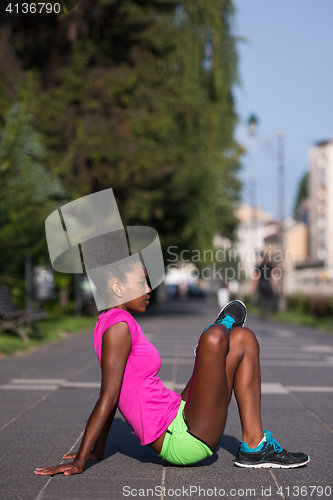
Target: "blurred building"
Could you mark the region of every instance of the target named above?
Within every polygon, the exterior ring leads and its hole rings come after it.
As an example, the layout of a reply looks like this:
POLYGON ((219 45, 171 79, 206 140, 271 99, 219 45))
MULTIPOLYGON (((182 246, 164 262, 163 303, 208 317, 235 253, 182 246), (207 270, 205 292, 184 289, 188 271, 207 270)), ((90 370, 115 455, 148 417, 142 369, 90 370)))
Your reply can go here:
POLYGON ((286 260, 291 261, 295 263, 303 262, 307 259, 308 251, 308 228, 306 223, 302 221, 297 221, 292 218, 288 218, 285 225, 284 238, 284 248, 286 255, 286 260))
MULTIPOLYGON (((286 261, 294 264, 306 261, 308 257, 308 227, 306 223, 307 222, 295 220, 293 217, 289 217, 284 220, 284 249, 286 261)), ((277 227, 276 231, 264 239, 264 248, 268 252, 269 249, 273 255, 277 253, 280 247, 279 228, 277 227)))
MULTIPOLYGON (((258 208, 255 210, 251 207, 242 204, 237 214, 240 221, 237 233, 238 238, 237 249, 243 257, 242 266, 247 268, 249 280, 241 285, 243 293, 251 291, 251 271, 258 263, 260 258, 259 252, 264 252, 275 267, 280 267, 282 258, 281 245, 279 231, 279 223, 274 219, 273 215, 258 208), (250 255, 255 255, 256 259, 251 258, 250 255)), ((307 201, 302 208, 302 214, 305 216, 300 220, 296 220, 292 217, 289 217, 284 220, 283 231, 284 243, 284 290, 287 295, 291 294, 303 287, 303 276, 307 275, 306 271, 304 275, 303 267, 305 263, 311 266, 308 259, 309 237, 308 225, 307 221, 309 210, 308 211, 309 202, 307 201)))
POLYGON ((237 217, 240 222, 237 231, 237 250, 242 266, 250 272, 255 266, 259 258, 259 253, 265 250, 265 239, 278 233, 278 224, 274 219, 272 214, 263 210, 258 207, 253 207, 243 204, 238 208, 237 217))
MULTIPOLYGON (((291 217, 285 219, 283 225, 284 273, 284 291, 288 295, 298 291, 308 295, 327 295, 332 296, 333 284, 333 137, 327 140, 318 142, 309 150, 309 174, 308 197, 301 202, 298 211, 297 220, 291 217)), ((242 265, 250 271, 254 266, 253 260, 249 256, 254 254, 258 257, 259 252, 265 252, 275 266, 280 267, 278 253, 281 249, 281 238, 279 234, 279 225, 272 215, 256 207, 245 205, 240 205, 237 215, 240 222, 237 233, 237 248, 243 257, 242 265)), ((246 282, 243 287, 246 292, 249 286, 246 282)))
POLYGON ((286 270, 286 294, 298 291, 308 295, 327 295, 332 296, 333 274, 333 137, 331 139, 319 142, 309 150, 309 180, 308 189, 309 197, 301 202, 299 209, 299 220, 295 226, 285 232, 285 249, 292 248, 295 253, 295 261, 292 267, 289 261, 286 270), (307 246, 307 252, 303 251, 307 246), (304 235, 307 230, 307 237, 304 235))
POLYGON ((309 224, 309 231, 310 235, 309 242, 309 257, 312 263, 317 263, 321 262, 323 265, 333 261, 333 137, 329 140, 319 142, 309 150, 309 165, 310 169, 309 182, 309 199, 310 203, 309 224))
MULTIPOLYGON (((306 222, 297 220, 291 217, 287 217, 284 221, 283 235, 284 261, 283 269, 284 275, 284 290, 286 295, 292 294, 299 289, 299 284, 297 267, 300 266, 302 267, 307 260, 308 256, 308 226, 306 222)), ((277 231, 264 239, 266 253, 270 251, 273 256, 277 256, 272 258, 272 264, 277 267, 281 267, 279 255, 280 245, 279 228, 277 231)))

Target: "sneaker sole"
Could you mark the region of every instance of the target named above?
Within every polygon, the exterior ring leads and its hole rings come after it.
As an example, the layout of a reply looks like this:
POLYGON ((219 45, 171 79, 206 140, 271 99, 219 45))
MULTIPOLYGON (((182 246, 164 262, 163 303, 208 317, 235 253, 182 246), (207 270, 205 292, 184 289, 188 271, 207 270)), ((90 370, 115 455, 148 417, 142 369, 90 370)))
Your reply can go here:
POLYGON ((246 468, 285 468, 283 469, 290 468, 295 468, 303 466, 309 462, 310 461, 310 457, 307 458, 309 459, 305 462, 295 464, 285 465, 274 463, 267 462, 265 463, 249 465, 250 464, 243 464, 235 461, 234 464, 236 466, 246 468))
POLYGON ((231 301, 222 308, 219 313, 217 317, 218 318, 222 312, 231 302, 235 302, 236 301, 238 302, 244 307, 245 311, 245 317, 241 326, 241 327, 244 326, 245 323, 247 318, 247 310, 246 306, 241 300, 237 299, 235 301, 231 301))

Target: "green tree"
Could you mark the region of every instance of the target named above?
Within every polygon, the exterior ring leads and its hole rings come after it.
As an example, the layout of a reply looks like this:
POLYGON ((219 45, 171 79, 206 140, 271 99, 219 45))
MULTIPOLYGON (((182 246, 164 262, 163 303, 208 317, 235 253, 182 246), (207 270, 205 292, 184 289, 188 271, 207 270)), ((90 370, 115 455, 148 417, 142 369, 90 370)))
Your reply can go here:
POLYGON ((36 118, 35 127, 43 135, 47 152, 45 163, 49 171, 60 176, 72 199, 110 187, 114 190, 124 224, 149 224, 158 230, 164 247, 173 244, 186 248, 210 247, 213 233, 219 230, 226 236, 232 236, 237 222, 233 211, 239 199, 240 183, 238 175, 242 150, 232 137, 237 120, 232 95, 232 87, 237 81, 237 64, 236 41, 231 29, 234 12, 232 0, 183 0, 179 1, 159 0, 82 0, 67 16, 33 30, 18 32, 13 37, 13 47, 25 70, 33 70, 35 95, 28 105, 30 111, 36 118))
POLYGON ((294 217, 297 219, 299 216, 299 209, 302 202, 304 200, 309 197, 308 196, 308 181, 309 179, 308 172, 305 172, 300 181, 294 207, 294 217))
POLYGON ((0 276, 5 277, 23 277, 23 270, 24 258, 27 253, 37 255, 46 253, 44 227, 45 217, 56 208, 56 200, 64 198, 65 192, 57 178, 46 170, 43 164, 46 154, 40 135, 34 131, 33 122, 33 117, 26 111, 24 102, 17 102, 5 113, 5 121, 0 140, 0 161, 1 183, 0 212, 0 276))

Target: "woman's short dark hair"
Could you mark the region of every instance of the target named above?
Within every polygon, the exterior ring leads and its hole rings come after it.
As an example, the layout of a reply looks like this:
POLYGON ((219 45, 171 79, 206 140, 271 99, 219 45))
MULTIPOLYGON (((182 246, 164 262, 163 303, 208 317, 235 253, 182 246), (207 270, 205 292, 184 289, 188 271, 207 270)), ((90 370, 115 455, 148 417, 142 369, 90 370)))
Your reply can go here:
POLYGON ((110 301, 110 291, 109 284, 111 279, 115 279, 124 284, 127 284, 127 276, 132 270, 136 262, 140 262, 139 256, 136 261, 134 256, 131 257, 124 229, 119 230, 100 235, 98 227, 95 231, 90 234, 90 238, 81 244, 82 255, 86 272, 90 280, 94 283, 98 297, 107 305, 110 301))

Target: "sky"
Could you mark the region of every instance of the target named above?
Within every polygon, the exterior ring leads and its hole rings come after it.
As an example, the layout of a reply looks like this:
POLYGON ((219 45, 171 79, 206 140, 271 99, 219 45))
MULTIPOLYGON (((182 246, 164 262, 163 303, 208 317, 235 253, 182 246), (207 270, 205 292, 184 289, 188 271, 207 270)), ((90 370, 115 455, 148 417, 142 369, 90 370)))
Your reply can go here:
POLYGON ((277 135, 280 130, 285 133, 285 216, 292 216, 300 179, 309 168, 308 159, 309 148, 319 141, 333 137, 333 0, 234 0, 236 11, 233 30, 236 35, 243 37, 245 41, 238 43, 240 85, 235 88, 234 95, 240 121, 235 133, 236 139, 248 150, 242 161, 243 169, 240 176, 244 184, 242 198, 244 203, 251 203, 250 187, 251 183, 256 185, 257 202, 260 208, 270 212, 277 217, 279 213, 278 191, 277 135), (255 113, 259 120, 258 134, 254 137, 249 136, 246 125, 248 117, 251 113, 255 113))

